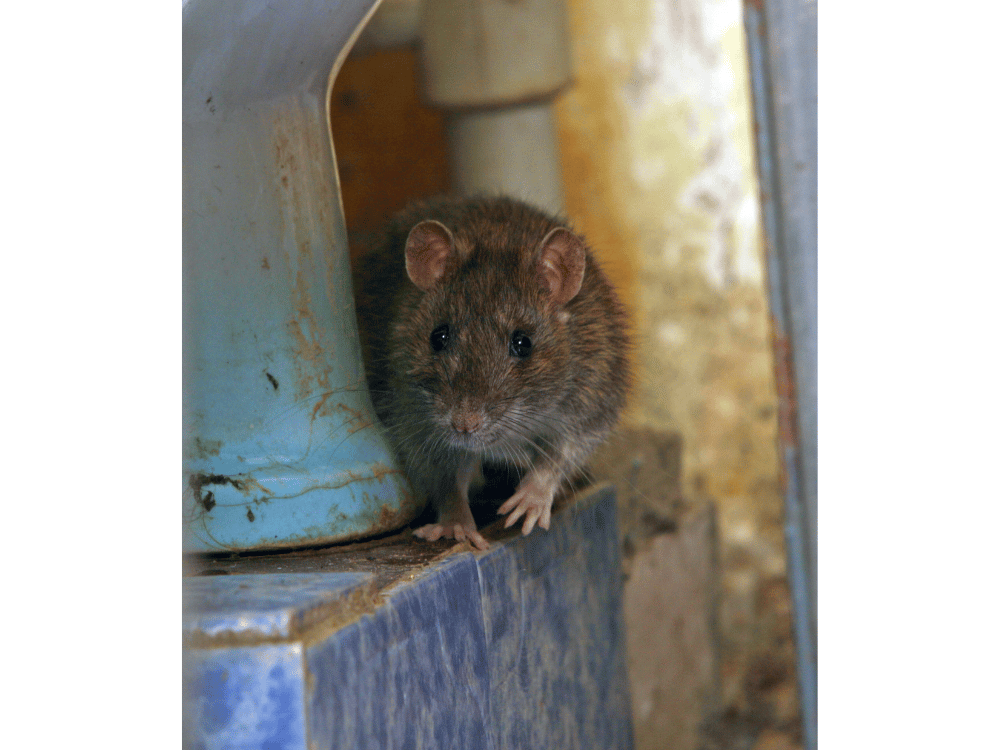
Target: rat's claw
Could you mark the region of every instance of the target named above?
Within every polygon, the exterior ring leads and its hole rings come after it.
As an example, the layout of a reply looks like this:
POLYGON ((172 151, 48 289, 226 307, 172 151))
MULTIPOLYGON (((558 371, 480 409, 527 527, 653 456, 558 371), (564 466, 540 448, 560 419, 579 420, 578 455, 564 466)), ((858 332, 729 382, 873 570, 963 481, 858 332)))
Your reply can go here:
POLYGON ((501 514, 510 513, 504 524, 504 528, 511 528, 523 515, 522 535, 528 535, 537 525, 548 530, 551 518, 552 494, 532 484, 522 484, 511 498, 504 502, 497 511, 501 514))
POLYGON ((435 541, 439 539, 444 532, 444 527, 438 524, 429 524, 416 529, 413 533, 414 535, 427 541, 435 541))
POLYGON ((413 535, 431 542, 444 538, 451 538, 457 541, 467 541, 475 548, 484 551, 489 549, 489 543, 474 527, 470 528, 459 524, 428 524, 413 531, 413 535))
POLYGON ((469 534, 469 541, 473 546, 482 551, 488 550, 490 545, 486 539, 477 531, 474 531, 469 534))
POLYGON ((500 514, 506 514, 516 507, 519 503, 520 499, 518 493, 516 493, 507 500, 499 507, 498 512, 500 514))
MULTIPOLYGON (((522 504, 516 506, 512 512, 505 521, 504 528, 509 528, 518 521, 519 518, 524 514, 527 509, 526 505, 522 504)), ((500 513, 508 512, 502 506, 499 510, 500 513)))
POLYGON ((531 507, 526 516, 522 529, 522 535, 527 536, 533 529, 541 513, 541 509, 535 507, 531 507))

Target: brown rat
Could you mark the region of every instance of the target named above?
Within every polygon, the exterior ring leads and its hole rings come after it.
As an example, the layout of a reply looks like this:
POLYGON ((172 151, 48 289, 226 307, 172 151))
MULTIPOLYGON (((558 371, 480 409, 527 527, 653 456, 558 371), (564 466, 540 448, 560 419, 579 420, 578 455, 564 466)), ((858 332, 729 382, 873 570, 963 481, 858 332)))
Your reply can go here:
POLYGON ((417 493, 429 498, 438 513, 437 522, 420 528, 415 535, 431 541, 444 537, 467 539, 481 550, 490 546, 477 530, 468 503, 469 487, 481 477, 482 461, 518 466, 524 472, 515 493, 499 507, 508 528, 523 516, 522 533, 529 534, 536 524, 548 530, 553 499, 561 484, 572 477, 615 424, 623 406, 628 382, 629 340, 624 309, 586 244, 561 222, 521 202, 506 198, 439 198, 413 204, 392 218, 382 243, 364 259, 356 275, 356 291, 367 374, 375 408, 417 493))

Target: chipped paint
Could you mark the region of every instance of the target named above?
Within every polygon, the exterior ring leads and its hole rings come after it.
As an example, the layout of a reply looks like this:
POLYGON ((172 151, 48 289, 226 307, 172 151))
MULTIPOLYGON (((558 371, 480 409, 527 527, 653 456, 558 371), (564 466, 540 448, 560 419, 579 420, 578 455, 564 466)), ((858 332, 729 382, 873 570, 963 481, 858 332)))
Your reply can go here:
POLYGON ((422 503, 411 495, 402 472, 376 461, 362 469, 332 471, 303 485, 299 477, 285 467, 271 467, 257 472, 233 475, 190 475, 184 495, 184 521, 190 532, 208 541, 213 549, 246 549, 244 544, 228 544, 211 532, 212 518, 222 513, 239 514, 249 523, 267 521, 268 505, 278 514, 307 513, 299 501, 313 493, 349 489, 351 497, 346 506, 350 513, 345 513, 338 502, 323 504, 324 523, 304 525, 298 533, 265 543, 259 543, 255 547, 276 549, 300 546, 314 540, 348 541, 395 530, 410 520, 421 510, 422 503), (397 489, 387 501, 384 488, 388 483, 397 489), (287 492, 289 486, 295 487, 295 491, 287 492))

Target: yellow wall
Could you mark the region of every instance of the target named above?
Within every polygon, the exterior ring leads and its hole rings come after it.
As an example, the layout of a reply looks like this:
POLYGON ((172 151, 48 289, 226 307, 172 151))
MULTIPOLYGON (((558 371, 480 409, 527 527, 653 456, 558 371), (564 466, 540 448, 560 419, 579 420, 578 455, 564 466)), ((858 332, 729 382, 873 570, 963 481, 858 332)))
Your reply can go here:
POLYGON ((724 698, 733 697, 746 670, 746 652, 766 648, 775 626, 765 605, 769 589, 783 578, 782 505, 776 444, 776 401, 760 229, 741 6, 737 0, 570 0, 575 82, 558 100, 557 109, 568 215, 596 249, 627 299, 635 321, 637 385, 626 420, 630 425, 680 431, 684 440, 684 482, 688 496, 709 495, 718 501, 724 570, 721 627, 731 657, 724 662, 724 698))

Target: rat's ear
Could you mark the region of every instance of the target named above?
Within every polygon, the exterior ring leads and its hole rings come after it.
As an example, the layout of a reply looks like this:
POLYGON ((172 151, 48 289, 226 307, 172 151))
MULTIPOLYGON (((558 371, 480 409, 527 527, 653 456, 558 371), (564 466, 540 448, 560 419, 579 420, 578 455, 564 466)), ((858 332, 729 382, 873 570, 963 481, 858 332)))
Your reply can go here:
POLYGON ((442 223, 432 220, 426 220, 414 226, 410 231, 406 241, 405 252, 405 264, 407 273, 412 282, 423 291, 428 291, 434 286, 444 273, 447 261, 455 246, 454 239, 450 231, 442 223))
POLYGON ((581 287, 585 270, 585 252, 582 240, 565 228, 557 228, 550 231, 541 242, 536 268, 540 283, 557 306, 564 305, 576 296, 581 287))

